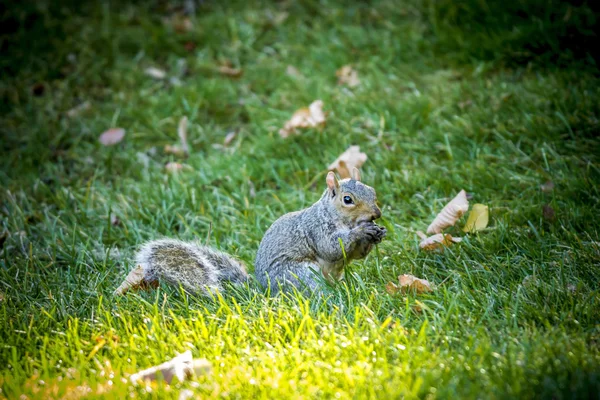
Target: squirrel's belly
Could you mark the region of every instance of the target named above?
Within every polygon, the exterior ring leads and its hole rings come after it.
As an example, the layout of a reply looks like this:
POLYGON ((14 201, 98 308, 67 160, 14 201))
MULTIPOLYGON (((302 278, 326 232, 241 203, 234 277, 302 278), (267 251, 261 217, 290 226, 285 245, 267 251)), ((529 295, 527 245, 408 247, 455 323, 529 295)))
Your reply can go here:
POLYGON ((331 279, 335 281, 340 280, 343 276, 344 265, 344 261, 342 260, 338 262, 330 262, 323 259, 317 257, 317 262, 319 265, 324 277, 328 279, 331 279))

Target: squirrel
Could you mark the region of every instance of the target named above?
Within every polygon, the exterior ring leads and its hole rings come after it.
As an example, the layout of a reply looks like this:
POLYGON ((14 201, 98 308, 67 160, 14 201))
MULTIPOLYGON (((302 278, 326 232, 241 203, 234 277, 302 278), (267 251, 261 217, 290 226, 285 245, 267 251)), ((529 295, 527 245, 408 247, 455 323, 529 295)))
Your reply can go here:
MULTIPOLYGON (((294 287, 303 292, 317 290, 320 278, 319 272, 326 281, 334 282, 343 278, 344 264, 352 260, 364 258, 386 236, 387 230, 372 222, 382 216, 376 201, 376 194, 374 189, 360 182, 360 172, 354 167, 350 178, 338 181, 334 173, 330 171, 326 178, 327 188, 319 200, 306 209, 286 214, 275 221, 265 234, 259 246, 255 262, 255 275, 262 287, 270 289, 271 294, 294 287)), ((137 268, 142 276, 138 286, 157 286, 159 280, 181 287, 189 293, 204 294, 223 288, 223 283, 242 284, 248 280, 249 276, 243 263, 224 253, 208 247, 172 239, 161 239, 145 243, 136 255, 137 268)), ((120 288, 114 293, 121 294, 126 292, 120 288)))

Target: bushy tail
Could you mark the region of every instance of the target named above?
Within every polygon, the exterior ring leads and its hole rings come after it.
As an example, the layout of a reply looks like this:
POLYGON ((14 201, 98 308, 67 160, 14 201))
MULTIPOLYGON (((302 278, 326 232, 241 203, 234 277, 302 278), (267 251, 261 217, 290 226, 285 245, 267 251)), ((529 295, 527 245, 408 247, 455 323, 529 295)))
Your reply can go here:
POLYGON ((211 248, 193 243, 170 239, 163 239, 145 243, 136 255, 136 266, 129 274, 126 279, 115 291, 114 295, 120 295, 134 288, 156 287, 160 280, 177 287, 182 286, 188 293, 207 294, 212 291, 221 290, 223 282, 230 282, 236 284, 245 282, 249 277, 243 263, 224 253, 211 248))

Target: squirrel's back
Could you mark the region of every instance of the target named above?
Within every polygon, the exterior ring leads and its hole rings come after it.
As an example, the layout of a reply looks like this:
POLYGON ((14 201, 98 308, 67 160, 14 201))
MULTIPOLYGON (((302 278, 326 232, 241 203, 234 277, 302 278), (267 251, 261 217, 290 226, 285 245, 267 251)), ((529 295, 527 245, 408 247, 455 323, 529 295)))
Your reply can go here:
POLYGON ((161 280, 176 286, 180 285, 187 291, 193 293, 207 293, 213 290, 221 290, 223 282, 242 283, 249 279, 244 264, 228 255, 212 248, 193 243, 170 239, 161 239, 145 243, 136 255, 136 262, 144 272, 144 279, 148 282, 154 282, 161 280))

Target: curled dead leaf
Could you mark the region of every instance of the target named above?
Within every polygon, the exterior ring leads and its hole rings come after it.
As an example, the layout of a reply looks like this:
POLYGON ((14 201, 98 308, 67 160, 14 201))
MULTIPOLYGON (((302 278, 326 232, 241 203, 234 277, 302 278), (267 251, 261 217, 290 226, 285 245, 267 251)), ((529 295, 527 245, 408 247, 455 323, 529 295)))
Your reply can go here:
POLYGON ((125 130, 122 128, 111 128, 101 134, 99 138, 100 143, 105 146, 111 146, 120 143, 123 139, 125 135, 125 130))
POLYGON ((360 85, 360 80, 359 80, 357 71, 353 69, 350 65, 347 65, 342 67, 336 71, 336 75, 338 78, 338 84, 347 86, 352 88, 360 85))
POLYGON ((427 230, 427 234, 436 234, 441 233, 443 229, 454 225, 459 218, 468 210, 469 205, 465 191, 461 190, 456 197, 451 200, 440 212, 429 226, 427 230))
POLYGON ((322 109, 324 105, 323 101, 319 100, 315 100, 308 108, 302 108, 298 110, 293 114, 291 119, 285 123, 284 128, 280 129, 279 133, 283 138, 287 138, 291 133, 297 133, 297 129, 312 128, 323 126, 325 124, 326 120, 325 114, 322 109))
POLYGON ((481 204, 475 204, 472 208, 467 219, 467 221, 463 229, 464 232, 476 232, 482 230, 486 228, 489 222, 489 211, 488 206, 481 204))
POLYGON ((420 248, 421 248, 427 251, 439 250, 443 250, 443 248, 449 246, 453 243, 457 243, 463 240, 461 239, 463 238, 453 237, 449 234, 443 234, 441 233, 430 236, 429 237, 422 232, 417 230, 417 234, 421 240, 419 244, 420 248))
POLYGON ((134 385, 141 381, 153 381, 158 380, 160 376, 168 385, 172 382, 173 378, 177 378, 181 382, 193 376, 208 373, 212 368, 211 363, 204 359, 193 359, 191 351, 190 350, 178 355, 171 360, 161 364, 136 373, 131 375, 130 380, 134 385))
POLYGON ((351 177, 351 171, 355 168, 359 169, 366 161, 368 157, 365 153, 360 152, 360 146, 351 146, 343 153, 332 163, 328 166, 328 170, 336 170, 342 179, 349 178, 351 177))
POLYGON ((152 67, 150 67, 145 69, 145 74, 150 77, 159 80, 165 79, 167 75, 165 71, 158 68, 152 67))

